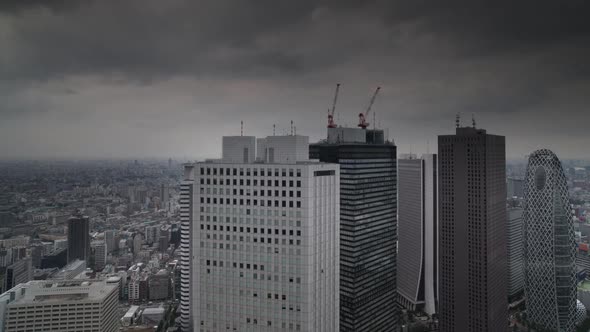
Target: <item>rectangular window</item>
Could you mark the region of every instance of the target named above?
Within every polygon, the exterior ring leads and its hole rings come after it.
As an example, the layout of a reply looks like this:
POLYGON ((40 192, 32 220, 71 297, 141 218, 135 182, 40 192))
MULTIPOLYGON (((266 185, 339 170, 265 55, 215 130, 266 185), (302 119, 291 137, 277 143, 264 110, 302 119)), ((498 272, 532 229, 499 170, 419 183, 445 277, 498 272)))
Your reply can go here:
POLYGON ((314 171, 314 176, 326 176, 335 175, 335 170, 326 170, 322 171, 314 171))

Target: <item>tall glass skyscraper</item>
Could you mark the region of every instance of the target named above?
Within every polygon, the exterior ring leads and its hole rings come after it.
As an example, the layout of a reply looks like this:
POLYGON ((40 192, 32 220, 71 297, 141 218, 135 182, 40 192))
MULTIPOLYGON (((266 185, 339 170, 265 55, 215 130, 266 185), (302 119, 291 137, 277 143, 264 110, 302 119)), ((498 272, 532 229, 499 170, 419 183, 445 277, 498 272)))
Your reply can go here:
POLYGON ((383 332, 397 331, 399 311, 396 304, 397 248, 397 200, 396 145, 385 140, 383 131, 340 127, 328 129, 328 139, 310 146, 310 158, 340 165, 340 221, 340 331, 351 331, 383 332))
POLYGON ((549 329, 564 332, 575 331, 576 297, 577 290, 575 260, 576 253, 573 221, 569 201, 566 178, 559 160, 555 154, 549 150, 543 149, 534 152, 530 156, 526 173, 524 194, 525 200, 524 212, 523 216, 525 225, 525 292, 528 320, 549 329))

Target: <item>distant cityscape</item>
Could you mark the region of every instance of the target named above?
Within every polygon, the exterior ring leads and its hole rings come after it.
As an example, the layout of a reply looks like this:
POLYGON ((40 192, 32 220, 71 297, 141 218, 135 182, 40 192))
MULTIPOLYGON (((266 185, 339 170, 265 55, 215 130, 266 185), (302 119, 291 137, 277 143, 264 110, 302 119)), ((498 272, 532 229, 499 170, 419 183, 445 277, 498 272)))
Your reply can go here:
POLYGON ((558 151, 532 150, 527 160, 506 163, 504 137, 493 135, 482 129, 457 125, 455 134, 439 136, 438 153, 416 154, 400 152, 385 130, 341 127, 331 124, 325 140, 310 144, 308 137, 294 133, 261 138, 240 135, 223 137, 220 158, 193 162, 184 160, 48 161, 0 161, 0 331, 320 331, 587 331, 590 327, 586 309, 590 307, 590 263, 588 238, 590 231, 590 161, 558 159, 558 151))

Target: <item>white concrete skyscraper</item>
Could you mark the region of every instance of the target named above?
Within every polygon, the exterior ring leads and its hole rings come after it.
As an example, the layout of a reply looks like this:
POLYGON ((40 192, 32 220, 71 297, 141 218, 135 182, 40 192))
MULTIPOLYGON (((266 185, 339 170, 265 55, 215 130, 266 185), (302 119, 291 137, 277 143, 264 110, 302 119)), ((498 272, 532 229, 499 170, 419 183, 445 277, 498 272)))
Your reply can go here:
POLYGON ((191 310, 193 331, 280 331, 339 331, 339 261, 340 171, 338 165, 309 160, 308 137, 292 135, 288 136, 272 136, 257 140, 251 136, 223 137, 223 158, 186 166, 187 178, 193 180, 191 239, 192 255, 191 310))
POLYGON ((182 332, 188 332, 192 331, 191 294, 191 273, 192 269, 191 248, 191 225, 193 218, 193 193, 194 179, 193 164, 185 165, 184 172, 184 177, 180 187, 180 230, 181 234, 180 243, 181 260, 180 271, 181 276, 180 281, 181 294, 180 299, 180 324, 182 332))
POLYGON ((527 320, 548 329, 564 332, 575 331, 576 299, 577 290, 575 261, 576 249, 573 220, 569 200, 566 178, 559 160, 553 152, 543 149, 532 153, 529 159, 525 180, 523 217, 525 225, 525 292, 527 312, 527 320))
POLYGON ((438 235, 438 217, 437 208, 438 204, 437 185, 437 154, 425 154, 420 158, 411 157, 398 159, 398 199, 399 203, 398 214, 398 271, 397 290, 400 297, 399 301, 405 307, 411 310, 422 310, 430 315, 436 313, 438 270, 438 235))

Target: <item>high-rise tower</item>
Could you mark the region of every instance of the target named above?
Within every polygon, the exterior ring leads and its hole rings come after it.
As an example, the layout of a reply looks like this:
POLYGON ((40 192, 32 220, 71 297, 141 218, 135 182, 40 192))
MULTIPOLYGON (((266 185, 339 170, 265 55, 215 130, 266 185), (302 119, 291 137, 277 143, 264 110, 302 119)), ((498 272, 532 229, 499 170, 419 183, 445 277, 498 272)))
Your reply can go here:
POLYGON ((357 128, 328 128, 328 140, 310 146, 310 157, 321 161, 341 164, 340 210, 341 225, 340 230, 340 331, 398 331, 398 314, 396 285, 397 207, 396 147, 393 143, 385 141, 383 130, 368 130, 357 128))
POLYGON ((191 242, 192 240, 191 235, 193 216, 193 197, 194 177, 193 164, 188 164, 184 166, 184 178, 180 186, 180 197, 179 201, 180 207, 180 248, 181 258, 180 267, 181 283, 180 287, 181 291, 180 304, 180 324, 182 332, 191 332, 192 330, 191 291, 191 282, 192 264, 191 253, 192 247, 191 242))
POLYGON ((438 290, 438 245, 438 223, 437 156, 433 154, 426 154, 419 158, 411 157, 398 160, 398 190, 399 200, 398 215, 399 219, 398 224, 398 280, 397 284, 400 303, 405 307, 414 311, 420 309, 430 315, 435 314, 438 290))
POLYGON ((69 263, 77 259, 83 260, 87 262, 90 255, 90 231, 89 218, 86 216, 73 216, 68 221, 68 240, 67 261, 69 263))
POLYGON ((191 225, 192 266, 191 299, 190 307, 195 331, 278 331, 339 331, 339 259, 340 171, 338 165, 309 161, 309 142, 306 136, 291 135, 287 136, 272 136, 257 140, 251 136, 223 137, 223 159, 195 163, 188 171, 193 173, 184 178, 193 179, 193 219, 191 225))
POLYGON ((439 173, 439 268, 439 327, 441 332, 496 332, 507 331, 508 326, 507 297, 507 250, 505 137, 487 134, 485 130, 468 127, 457 127, 455 135, 444 135, 438 137, 439 173))
POLYGON ((524 194, 525 252, 525 294, 527 310, 527 319, 531 322, 552 330, 567 332, 575 331, 576 296, 577 292, 575 260, 576 249, 573 220, 569 200, 566 178, 559 160, 553 152, 543 149, 534 152, 530 155, 526 173, 524 194))

